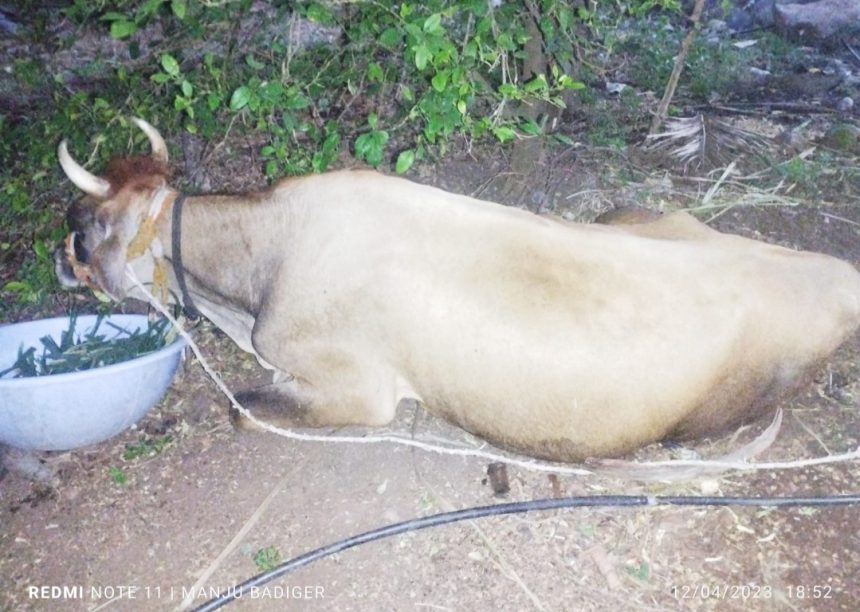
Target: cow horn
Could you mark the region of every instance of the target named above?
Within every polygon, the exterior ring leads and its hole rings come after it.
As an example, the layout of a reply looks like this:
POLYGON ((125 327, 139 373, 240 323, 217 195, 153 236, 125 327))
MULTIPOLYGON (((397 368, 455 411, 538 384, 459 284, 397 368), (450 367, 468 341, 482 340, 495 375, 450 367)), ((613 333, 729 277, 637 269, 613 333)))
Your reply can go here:
POLYGON ((152 150, 152 156, 157 160, 167 164, 168 158, 167 145, 157 130, 149 123, 142 119, 134 117, 132 120, 147 136, 150 142, 152 150))
POLYGON ((58 155, 60 164, 64 172, 74 185, 86 193, 97 198, 102 199, 106 198, 110 190, 110 183, 106 180, 92 174, 77 163, 70 155, 67 149, 67 142, 65 139, 59 144, 58 155))

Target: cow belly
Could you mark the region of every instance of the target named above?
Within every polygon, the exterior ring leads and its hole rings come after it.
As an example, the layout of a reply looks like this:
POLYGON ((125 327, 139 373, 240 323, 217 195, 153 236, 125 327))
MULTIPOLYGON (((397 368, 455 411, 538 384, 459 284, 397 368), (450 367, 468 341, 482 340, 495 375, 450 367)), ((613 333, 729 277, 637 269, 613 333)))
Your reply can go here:
POLYGON ((721 393, 721 373, 740 364, 729 363, 738 339, 737 329, 723 323, 724 333, 714 333, 709 339, 691 345, 681 329, 655 330, 632 338, 604 336, 601 340, 578 328, 560 327, 547 334, 521 328, 502 328, 469 334, 445 333, 444 322, 429 326, 436 338, 458 338, 442 347, 427 336, 405 361, 407 376, 430 410, 479 435, 506 447, 552 459, 579 460, 587 456, 617 454, 659 439, 677 427, 687 414, 715 393, 721 393))
POLYGON ((539 367, 506 369, 484 362, 480 368, 473 369, 463 366, 456 377, 451 369, 445 382, 429 383, 422 395, 428 410, 502 447, 551 460, 580 461, 588 457, 615 456, 668 437, 687 438, 719 433, 757 417, 796 383, 796 377, 781 375, 779 366, 766 371, 743 370, 743 363, 736 368, 692 368, 679 363, 667 369, 655 367, 653 362, 637 363, 608 372, 551 364, 538 373, 539 367))
MULTIPOLYGON (((464 292, 449 296, 425 292, 421 316, 397 329, 402 346, 408 346, 395 361, 431 411, 501 446, 549 459, 577 461, 589 456, 617 455, 674 434, 699 435, 714 433, 755 417, 774 402, 819 355, 791 346, 782 322, 767 314, 772 300, 766 293, 737 294, 729 288, 738 281, 724 276, 724 284, 715 282, 702 289, 689 282, 689 292, 672 294, 665 288, 630 283, 630 298, 620 291, 615 302, 597 291, 589 297, 600 306, 585 307, 582 294, 551 302, 494 299, 487 302, 464 298, 464 292)), ((811 313, 801 308, 800 324, 811 313)))

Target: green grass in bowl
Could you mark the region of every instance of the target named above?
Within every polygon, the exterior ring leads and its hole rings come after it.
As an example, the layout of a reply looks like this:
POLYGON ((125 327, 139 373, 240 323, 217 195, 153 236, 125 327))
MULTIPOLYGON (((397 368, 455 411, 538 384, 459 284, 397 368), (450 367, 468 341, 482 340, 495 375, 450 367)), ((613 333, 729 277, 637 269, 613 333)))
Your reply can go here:
POLYGON ((70 316, 68 329, 62 332, 59 344, 49 334, 39 339, 42 345, 41 355, 36 347, 19 347, 17 361, 9 368, 0 372, 0 378, 12 373, 11 378, 19 378, 52 375, 81 371, 127 361, 161 349, 174 339, 168 319, 149 321, 146 329, 138 329, 131 333, 99 316, 94 327, 90 331, 76 339, 75 334, 76 314, 70 316), (107 338, 107 333, 99 333, 102 324, 126 335, 107 338))

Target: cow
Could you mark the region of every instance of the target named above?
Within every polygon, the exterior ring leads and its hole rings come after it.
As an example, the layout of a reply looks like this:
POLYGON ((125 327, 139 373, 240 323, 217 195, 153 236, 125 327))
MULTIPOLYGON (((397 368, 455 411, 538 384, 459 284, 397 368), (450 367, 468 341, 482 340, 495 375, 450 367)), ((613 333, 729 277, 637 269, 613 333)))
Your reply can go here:
POLYGON ((793 250, 713 230, 683 211, 650 222, 614 225, 579 224, 449 192, 367 170, 345 170, 281 180, 264 191, 230 195, 184 195, 167 181, 167 146, 157 130, 143 120, 134 119, 151 141, 150 156, 114 158, 102 177, 90 173, 72 159, 63 140, 58 159, 67 177, 89 197, 69 212, 70 233, 58 265, 58 276, 71 286, 84 282, 117 300, 141 296, 125 272, 127 266, 144 282, 163 280, 173 301, 193 305, 274 374, 272 383, 237 395, 241 403, 260 419, 283 427, 381 426, 390 422, 401 399, 416 399, 431 412, 503 448, 544 459, 565 462, 620 455, 664 438, 685 439, 718 434, 762 415, 796 387, 860 325, 860 274, 848 263, 829 256, 793 250))

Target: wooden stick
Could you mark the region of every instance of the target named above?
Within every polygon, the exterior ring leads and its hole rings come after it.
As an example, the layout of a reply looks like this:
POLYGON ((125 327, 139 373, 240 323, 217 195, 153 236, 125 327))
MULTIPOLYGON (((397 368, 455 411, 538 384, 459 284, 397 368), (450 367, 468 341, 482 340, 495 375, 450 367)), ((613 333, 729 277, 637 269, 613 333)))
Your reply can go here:
POLYGON ((651 124, 649 135, 653 135, 657 133, 666 116, 669 105, 673 97, 688 54, 696 35, 703 10, 704 4, 704 0, 696 0, 690 20, 691 26, 686 36, 683 40, 663 96, 651 124))

